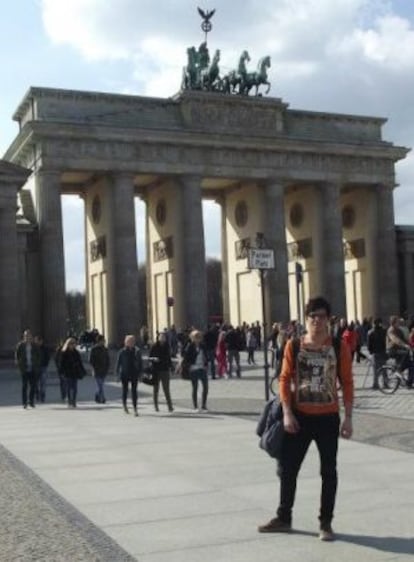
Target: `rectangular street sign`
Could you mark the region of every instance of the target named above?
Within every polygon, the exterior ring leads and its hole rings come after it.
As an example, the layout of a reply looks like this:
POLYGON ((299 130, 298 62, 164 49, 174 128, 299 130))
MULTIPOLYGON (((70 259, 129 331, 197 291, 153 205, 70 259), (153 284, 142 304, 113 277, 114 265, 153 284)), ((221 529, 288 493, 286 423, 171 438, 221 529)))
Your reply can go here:
POLYGON ((248 255, 248 267, 251 269, 275 269, 274 256, 274 249, 266 249, 250 248, 248 255))

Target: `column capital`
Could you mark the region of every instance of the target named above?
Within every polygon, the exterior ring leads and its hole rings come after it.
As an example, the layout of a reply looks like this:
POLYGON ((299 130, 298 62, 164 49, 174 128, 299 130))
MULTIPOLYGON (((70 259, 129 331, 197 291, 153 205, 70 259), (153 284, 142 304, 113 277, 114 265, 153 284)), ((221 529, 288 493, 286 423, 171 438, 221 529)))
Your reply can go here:
POLYGON ((41 179, 46 178, 59 179, 60 182, 60 180, 62 175, 62 171, 54 169, 40 167, 39 169, 35 170, 34 174, 41 179))
POLYGON ((321 193, 325 196, 330 196, 334 195, 335 197, 339 196, 345 184, 343 182, 339 181, 328 181, 321 183, 317 186, 321 193))
POLYGON ((390 182, 383 182, 375 184, 374 187, 376 191, 381 193, 393 192, 397 185, 394 181, 390 182))
POLYGON ((183 174, 179 176, 179 179, 182 184, 186 186, 190 185, 201 186, 202 178, 202 176, 194 174, 183 174))

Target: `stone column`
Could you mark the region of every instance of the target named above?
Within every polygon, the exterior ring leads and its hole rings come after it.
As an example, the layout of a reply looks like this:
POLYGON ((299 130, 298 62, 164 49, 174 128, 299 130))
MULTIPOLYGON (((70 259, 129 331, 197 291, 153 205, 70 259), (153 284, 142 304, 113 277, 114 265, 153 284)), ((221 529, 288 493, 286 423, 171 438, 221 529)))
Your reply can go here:
MULTIPOLYGON (((377 285, 376 314, 380 315, 384 321, 391 315, 400 313, 397 257, 397 251, 394 218, 393 185, 382 184, 377 186, 377 239, 376 243, 377 251, 377 285)), ((410 292, 411 287, 407 287, 407 292, 410 292)))
POLYGON ((414 286, 414 254, 407 248, 403 255, 404 274, 405 282, 405 298, 406 304, 404 312, 411 314, 414 309, 414 295, 412 289, 414 286))
POLYGON ((265 275, 265 294, 266 320, 268 324, 267 332, 269 333, 269 328, 273 322, 278 321, 287 322, 290 318, 287 249, 285 227, 284 186, 280 181, 272 180, 264 185, 264 228, 263 232, 265 241, 265 246, 274 249, 275 253, 275 270, 268 270, 265 275))
POLYGON ((36 192, 38 221, 39 225, 41 275, 42 291, 42 301, 41 306, 42 314, 43 336, 47 344, 54 345, 66 335, 66 322, 67 316, 65 286, 65 273, 61 194, 61 173, 57 171, 40 170, 36 174, 36 192))
POLYGON ((217 200, 221 207, 221 250, 222 272, 222 304, 223 318, 224 322, 229 323, 230 319, 229 292, 228 269, 228 254, 227 231, 227 210, 226 197, 221 195, 217 200))
POLYGON ((184 299, 184 314, 185 324, 203 330, 207 327, 207 284, 205 260, 205 249, 203 223, 202 206, 201 178, 197 176, 184 176, 181 178, 182 188, 183 253, 184 299))
POLYGON ((321 188, 321 202, 322 206, 321 219, 321 241, 323 249, 321 253, 322 257, 321 294, 330 302, 333 314, 337 316, 346 316, 346 301, 345 278, 342 225, 342 215, 340 198, 341 186, 339 183, 325 183, 321 188))
POLYGON ((122 343, 126 334, 137 334, 141 325, 141 316, 139 308, 139 290, 136 235, 133 174, 120 173, 113 176, 112 189, 112 233, 113 237, 112 246, 113 257, 112 262, 112 273, 113 287, 112 291, 114 328, 113 333, 118 343, 122 343))
POLYGON ((1 186, 0 231, 0 262, 1 266, 0 285, 0 308, 3 320, 3 325, 0 330, 0 353, 8 353, 13 351, 20 336, 21 327, 20 323, 19 280, 19 257, 17 237, 16 218, 16 197, 18 189, 17 185, 6 184, 1 186))
MULTIPOLYGON (((147 299, 146 307, 147 327, 150 334, 154 333, 153 307, 152 304, 152 288, 151 259, 150 234, 150 229, 149 206, 147 192, 142 198, 145 203, 145 226, 146 248, 145 247, 146 255, 146 301, 147 299)), ((140 311, 143 321, 144 319, 144 311, 140 311)))

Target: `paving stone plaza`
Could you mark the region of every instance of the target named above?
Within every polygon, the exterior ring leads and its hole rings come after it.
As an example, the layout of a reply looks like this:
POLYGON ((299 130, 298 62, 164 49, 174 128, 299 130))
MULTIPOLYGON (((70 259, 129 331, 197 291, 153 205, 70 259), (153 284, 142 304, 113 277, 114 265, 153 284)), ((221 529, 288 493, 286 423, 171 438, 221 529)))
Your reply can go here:
POLYGON ((3 507, 0 526, 1 544, 0 561, 65 561, 217 562, 324 561, 382 561, 407 562, 414 559, 414 544, 412 524, 412 472, 414 449, 414 416, 412 391, 400 389, 390 397, 370 389, 371 380, 365 380, 366 365, 355 365, 356 402, 354 439, 348 442, 341 439, 339 454, 339 490, 334 528, 339 536, 334 544, 319 542, 317 514, 320 484, 316 450, 312 448, 301 470, 294 516, 294 534, 266 536, 257 534, 256 526, 271 517, 277 504, 278 488, 273 461, 258 448, 255 425, 264 403, 263 368, 243 365, 242 379, 210 381, 209 414, 192 414, 189 382, 172 379, 172 394, 176 411, 169 415, 163 402, 159 413, 154 413, 150 386, 139 385, 139 417, 126 416, 122 410, 119 385, 111 376, 106 384, 107 404, 98 406, 93 400, 94 382, 91 376, 81 381, 78 410, 70 410, 60 401, 57 377, 51 372, 46 403, 31 410, 23 410, 20 404, 20 381, 12 366, 2 366, 0 382, 1 503, 3 507))

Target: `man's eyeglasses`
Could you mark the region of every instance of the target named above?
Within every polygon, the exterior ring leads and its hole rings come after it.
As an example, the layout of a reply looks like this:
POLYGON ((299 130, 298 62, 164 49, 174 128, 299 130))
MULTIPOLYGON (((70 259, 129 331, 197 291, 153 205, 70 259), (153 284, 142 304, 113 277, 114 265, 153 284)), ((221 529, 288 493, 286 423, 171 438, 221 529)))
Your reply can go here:
POLYGON ((326 319, 327 317, 327 313, 325 312, 310 312, 308 315, 309 318, 314 319, 326 319))

